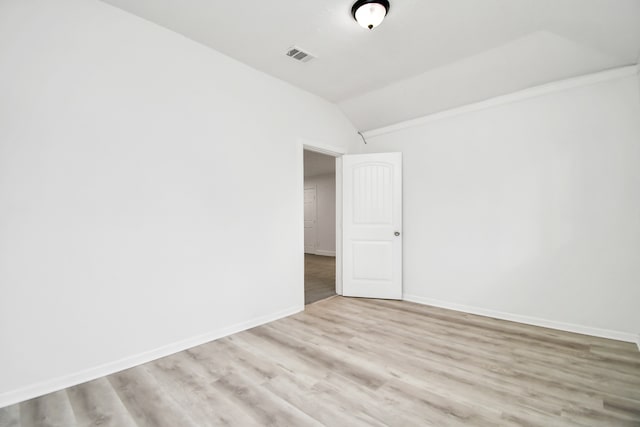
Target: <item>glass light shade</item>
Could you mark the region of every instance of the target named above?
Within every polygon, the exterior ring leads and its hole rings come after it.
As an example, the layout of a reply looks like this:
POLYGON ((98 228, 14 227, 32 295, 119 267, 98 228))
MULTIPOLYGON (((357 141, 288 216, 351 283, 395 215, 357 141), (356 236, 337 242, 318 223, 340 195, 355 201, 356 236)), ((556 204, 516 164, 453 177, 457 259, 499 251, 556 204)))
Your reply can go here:
POLYGON ((356 10, 355 15, 355 19, 362 27, 372 29, 378 26, 382 22, 386 15, 387 11, 383 5, 379 3, 369 3, 361 6, 356 10))

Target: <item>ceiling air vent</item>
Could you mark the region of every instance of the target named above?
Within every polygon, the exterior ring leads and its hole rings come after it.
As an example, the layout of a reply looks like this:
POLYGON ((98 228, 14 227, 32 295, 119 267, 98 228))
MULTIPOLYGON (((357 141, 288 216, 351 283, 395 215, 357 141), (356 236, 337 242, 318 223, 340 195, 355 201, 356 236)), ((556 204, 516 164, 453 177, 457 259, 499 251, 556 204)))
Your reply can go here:
POLYGON ((308 62, 316 57, 314 56, 308 52, 306 52, 299 48, 300 47, 293 47, 289 48, 289 49, 286 53, 286 55, 298 61, 303 62, 308 62))

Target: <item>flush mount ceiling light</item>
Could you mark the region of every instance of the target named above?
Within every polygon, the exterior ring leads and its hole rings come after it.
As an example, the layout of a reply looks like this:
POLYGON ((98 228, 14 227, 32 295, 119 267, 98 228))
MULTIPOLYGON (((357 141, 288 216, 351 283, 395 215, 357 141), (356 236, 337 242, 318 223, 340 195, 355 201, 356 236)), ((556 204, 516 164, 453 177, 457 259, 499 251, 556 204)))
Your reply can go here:
POLYGON ((352 15, 357 22, 364 28, 372 29, 378 26, 383 20, 389 11, 390 5, 388 0, 359 0, 352 6, 352 15))

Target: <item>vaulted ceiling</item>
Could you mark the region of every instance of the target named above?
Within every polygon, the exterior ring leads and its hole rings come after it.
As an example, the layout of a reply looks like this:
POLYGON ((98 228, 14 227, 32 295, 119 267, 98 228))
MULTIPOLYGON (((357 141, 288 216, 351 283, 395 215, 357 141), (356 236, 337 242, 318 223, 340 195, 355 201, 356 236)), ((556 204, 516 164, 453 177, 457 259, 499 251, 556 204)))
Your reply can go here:
POLYGON ((262 71, 338 104, 359 130, 372 129, 556 80, 636 63, 640 52, 640 0, 391 0, 391 10, 384 22, 371 32, 355 24, 350 14, 351 0, 102 0, 108 3, 175 31, 262 71), (314 54, 317 58, 307 63, 298 63, 284 54, 294 44, 314 54))

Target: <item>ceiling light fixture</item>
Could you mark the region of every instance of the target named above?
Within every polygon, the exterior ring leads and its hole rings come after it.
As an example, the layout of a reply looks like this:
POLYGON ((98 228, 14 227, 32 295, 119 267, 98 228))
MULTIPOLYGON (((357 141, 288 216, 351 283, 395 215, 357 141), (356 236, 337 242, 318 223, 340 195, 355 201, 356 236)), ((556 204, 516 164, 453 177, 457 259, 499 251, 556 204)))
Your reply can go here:
POLYGON ((357 22, 363 27, 371 30, 380 24, 388 13, 390 6, 389 1, 385 0, 359 0, 352 6, 352 15, 357 22))

